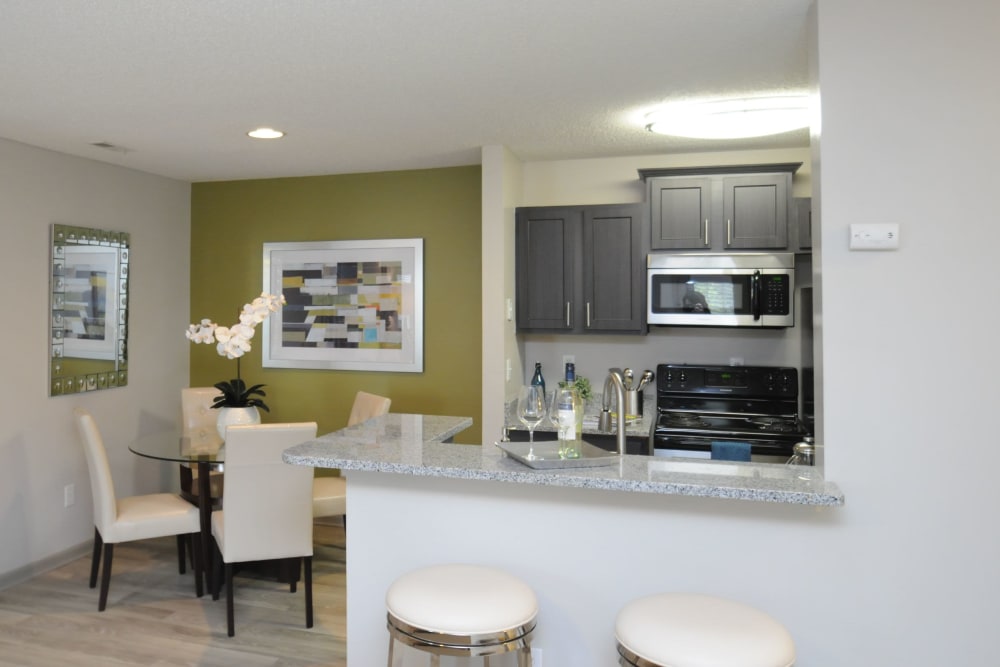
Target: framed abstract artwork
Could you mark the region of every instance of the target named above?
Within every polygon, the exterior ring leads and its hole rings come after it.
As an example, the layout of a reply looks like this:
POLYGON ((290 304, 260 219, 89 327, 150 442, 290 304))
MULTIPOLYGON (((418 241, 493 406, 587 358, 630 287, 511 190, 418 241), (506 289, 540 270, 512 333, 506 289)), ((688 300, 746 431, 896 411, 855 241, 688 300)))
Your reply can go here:
POLYGON ((265 243, 263 249, 263 292, 285 295, 286 304, 263 323, 263 367, 409 372, 423 372, 423 238, 316 242, 265 243))

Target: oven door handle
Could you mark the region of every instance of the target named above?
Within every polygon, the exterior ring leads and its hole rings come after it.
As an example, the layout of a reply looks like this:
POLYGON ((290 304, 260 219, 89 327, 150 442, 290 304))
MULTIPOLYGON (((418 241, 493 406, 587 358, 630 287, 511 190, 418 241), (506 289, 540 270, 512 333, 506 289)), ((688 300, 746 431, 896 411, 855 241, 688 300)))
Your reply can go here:
POLYGON ((761 317, 760 282, 761 278, 761 274, 760 270, 755 270, 751 279, 751 312, 755 321, 759 321, 761 317))

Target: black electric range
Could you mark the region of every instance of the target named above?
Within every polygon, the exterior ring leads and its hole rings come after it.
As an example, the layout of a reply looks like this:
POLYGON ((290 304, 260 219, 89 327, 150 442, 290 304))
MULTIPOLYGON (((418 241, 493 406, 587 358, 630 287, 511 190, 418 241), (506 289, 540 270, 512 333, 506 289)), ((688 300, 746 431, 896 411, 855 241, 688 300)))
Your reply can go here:
POLYGON ((657 397, 657 416, 650 433, 655 455, 709 458, 712 453, 712 443, 733 443, 737 447, 746 447, 737 443, 749 443, 752 461, 783 462, 792 456, 794 445, 810 434, 803 425, 798 413, 799 376, 796 368, 760 366, 724 366, 681 364, 659 364, 656 373, 657 397))

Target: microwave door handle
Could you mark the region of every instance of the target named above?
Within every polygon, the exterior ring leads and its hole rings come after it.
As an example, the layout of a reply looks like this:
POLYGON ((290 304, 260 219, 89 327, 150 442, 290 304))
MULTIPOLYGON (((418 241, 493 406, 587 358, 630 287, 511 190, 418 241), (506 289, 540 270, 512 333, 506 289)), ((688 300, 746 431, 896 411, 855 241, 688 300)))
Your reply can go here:
POLYGON ((751 279, 751 310, 753 315, 753 319, 757 321, 761 319, 760 283, 761 272, 756 270, 751 279))

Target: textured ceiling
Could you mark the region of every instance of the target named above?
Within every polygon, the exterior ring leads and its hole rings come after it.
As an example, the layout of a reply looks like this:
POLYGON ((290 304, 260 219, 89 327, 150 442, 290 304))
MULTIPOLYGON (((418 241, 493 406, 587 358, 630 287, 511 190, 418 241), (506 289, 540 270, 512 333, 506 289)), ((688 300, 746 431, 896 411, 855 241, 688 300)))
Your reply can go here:
POLYGON ((636 121, 636 113, 653 104, 677 98, 725 96, 807 89, 806 0, 351 0, 0 0, 0 137, 188 181, 282 177, 476 164, 483 145, 505 145, 523 161, 802 146, 809 144, 806 130, 761 139, 719 142, 667 138, 647 133, 636 121), (282 141, 253 141, 244 132, 265 124, 288 132, 282 141), (94 147, 102 141, 116 149, 94 147))

